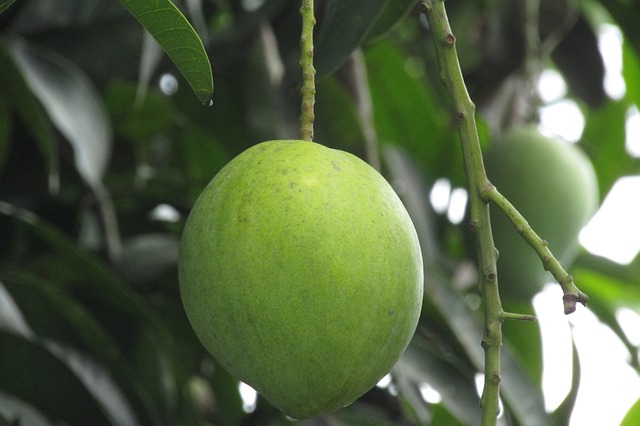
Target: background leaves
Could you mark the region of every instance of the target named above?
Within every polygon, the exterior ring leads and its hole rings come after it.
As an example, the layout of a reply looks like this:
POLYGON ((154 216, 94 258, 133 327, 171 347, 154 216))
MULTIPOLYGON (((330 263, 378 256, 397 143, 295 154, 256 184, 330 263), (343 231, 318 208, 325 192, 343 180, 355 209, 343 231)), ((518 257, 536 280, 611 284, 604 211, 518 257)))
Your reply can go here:
MULTIPOLYGON (((299 112, 299 1, 267 0, 261 3, 220 1, 132 2, 24 0, 0 2, 0 365, 0 422, 61 420, 71 424, 167 424, 280 425, 293 423, 258 396, 254 412, 244 405, 237 382, 206 353, 191 330, 180 303, 175 260, 182 227, 193 202, 212 176, 237 153, 265 139, 296 138, 299 112), (146 56, 156 48, 144 43, 145 31, 156 37, 168 55, 146 56), (162 90, 161 77, 175 79, 176 92, 162 90), (217 77, 212 107, 202 108, 213 92, 212 68, 217 77)), ((429 32, 412 1, 316 1, 317 141, 362 156, 379 155, 383 171, 411 212, 423 246, 427 278, 423 314, 413 343, 393 370, 387 385, 376 387, 351 406, 329 416, 297 423, 305 425, 477 424, 479 396, 474 383, 482 372, 482 314, 477 293, 473 243, 466 222, 453 221, 429 197, 436 182, 448 182, 452 191, 465 185, 464 171, 449 104, 442 91, 429 32), (438 393, 440 400, 424 397, 425 384, 438 393), (372 135, 378 154, 368 151, 372 135)), ((542 0, 540 14, 542 49, 539 66, 560 72, 570 88, 566 98, 578 104, 586 123, 580 144, 595 165, 603 198, 619 176, 637 174, 640 162, 626 151, 626 117, 640 104, 640 46, 634 3, 615 0, 542 0), (602 23, 617 24, 622 32, 624 95, 613 100, 604 89, 602 59, 596 39, 602 23)), ((483 147, 505 128, 536 117, 538 100, 521 90, 528 82, 525 25, 531 21, 518 2, 499 1, 480 4, 451 0, 447 4, 467 83, 476 104, 483 147)), ((507 323, 504 327, 502 424, 568 425, 578 395, 581 364, 576 352, 573 356, 573 382, 565 401, 550 414, 544 405, 541 334, 537 324, 507 323)), ((625 343, 633 367, 638 371, 638 347, 625 333, 616 314, 621 307, 640 310, 640 260, 624 266, 583 252, 570 271, 591 298, 590 310, 625 343)), ((637 402, 622 424, 636 424, 637 402)))

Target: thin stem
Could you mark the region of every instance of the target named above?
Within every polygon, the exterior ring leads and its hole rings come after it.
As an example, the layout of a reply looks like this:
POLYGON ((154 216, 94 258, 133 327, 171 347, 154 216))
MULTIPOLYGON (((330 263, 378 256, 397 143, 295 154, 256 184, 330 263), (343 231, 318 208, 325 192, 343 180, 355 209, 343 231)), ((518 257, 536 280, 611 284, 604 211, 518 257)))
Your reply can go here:
POLYGON ((423 4, 431 30, 435 39, 435 46, 442 80, 452 101, 462 148, 466 176, 468 181, 472 228, 476 234, 476 245, 481 273, 480 287, 484 306, 484 334, 482 344, 485 354, 485 378, 481 401, 483 426, 495 425, 499 409, 499 390, 501 378, 500 367, 500 351, 502 343, 501 327, 504 314, 499 296, 496 264, 497 256, 490 225, 489 207, 480 195, 484 187, 490 185, 485 172, 475 119, 475 107, 468 94, 461 71, 455 46, 455 38, 450 28, 443 0, 426 0, 423 4))
POLYGON ((314 113, 315 95, 316 91, 315 86, 315 77, 316 71, 313 65, 313 29, 316 22, 314 14, 314 0, 302 0, 302 5, 300 9, 300 13, 302 18, 302 32, 300 40, 301 51, 300 64, 302 72, 302 82, 301 93, 302 97, 300 123, 300 136, 302 140, 312 141, 314 136, 313 124, 315 117, 314 113))
POLYGON ((378 138, 373 120, 373 104, 371 96, 368 78, 368 74, 362 49, 356 49, 350 57, 349 77, 349 82, 350 90, 355 100, 356 108, 365 143, 365 151, 367 163, 377 170, 381 171, 381 163, 378 142, 378 138))
POLYGON ((503 312, 502 317, 505 320, 528 321, 527 322, 537 321, 537 317, 533 315, 507 312, 503 312))
POLYGON ((586 305, 588 301, 588 296, 580 291, 573 282, 573 277, 567 273, 549 249, 547 242, 537 235, 523 216, 517 210, 492 184, 485 188, 481 195, 486 202, 493 202, 506 214, 518 232, 526 242, 535 250, 542 262, 544 269, 552 273, 557 282, 561 285, 564 294, 563 298, 565 314, 573 313, 576 309, 576 304, 579 303, 586 305))

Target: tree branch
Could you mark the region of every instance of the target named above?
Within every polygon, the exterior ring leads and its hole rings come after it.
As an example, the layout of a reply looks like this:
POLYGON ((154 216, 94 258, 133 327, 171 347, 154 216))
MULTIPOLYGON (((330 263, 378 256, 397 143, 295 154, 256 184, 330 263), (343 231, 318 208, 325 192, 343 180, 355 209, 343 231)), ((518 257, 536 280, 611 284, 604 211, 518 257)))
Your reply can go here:
POLYGON ((471 225, 476 237, 476 246, 481 276, 480 288, 484 306, 484 333, 482 344, 485 354, 485 378, 481 401, 483 426, 495 425, 499 409, 499 391, 501 378, 500 367, 500 352, 502 341, 501 325, 504 318, 504 314, 499 296, 496 264, 497 254, 491 232, 489 208, 481 195, 485 187, 492 186, 486 177, 475 119, 475 107, 468 94, 461 71, 455 46, 455 38, 450 28, 443 0, 426 0, 423 4, 428 21, 435 39, 435 46, 442 80, 449 93, 452 102, 461 143, 469 191, 471 215, 471 225))

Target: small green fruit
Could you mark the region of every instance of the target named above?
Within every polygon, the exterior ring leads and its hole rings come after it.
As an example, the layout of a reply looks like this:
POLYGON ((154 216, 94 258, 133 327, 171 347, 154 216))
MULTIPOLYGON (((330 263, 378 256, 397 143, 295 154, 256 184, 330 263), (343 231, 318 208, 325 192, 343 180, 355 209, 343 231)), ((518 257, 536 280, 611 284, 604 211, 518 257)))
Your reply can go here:
MULTIPOLYGON (((579 250, 578 235, 596 209, 598 202, 597 179, 592 165, 586 155, 575 146, 560 142, 540 134, 534 126, 516 128, 508 132, 490 148, 485 157, 488 178, 525 218, 537 234, 548 243, 550 250, 566 270, 571 265, 579 250)), ((498 274, 501 294, 506 300, 529 301, 538 293, 546 282, 553 281, 553 277, 545 271, 539 258, 532 248, 527 245, 503 212, 494 207, 491 212, 492 228, 495 244, 499 252, 498 265, 498 274)))
POLYGON ((349 404, 375 385, 392 367, 408 344, 415 330, 421 309, 423 289, 423 264, 416 231, 401 201, 383 177, 363 161, 350 154, 307 141, 268 141, 250 148, 234 159, 215 176, 196 202, 184 228, 179 261, 180 292, 185 309, 197 336, 216 359, 235 376, 253 387, 275 406, 293 418, 306 418, 330 412, 349 404))

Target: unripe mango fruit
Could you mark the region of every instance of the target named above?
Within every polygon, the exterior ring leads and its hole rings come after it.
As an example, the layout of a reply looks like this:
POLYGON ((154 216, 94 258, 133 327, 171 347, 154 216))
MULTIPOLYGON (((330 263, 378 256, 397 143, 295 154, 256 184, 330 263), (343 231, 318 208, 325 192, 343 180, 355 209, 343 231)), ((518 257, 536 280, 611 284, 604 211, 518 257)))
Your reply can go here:
MULTIPOLYGON (((488 178, 524 217, 538 235, 548 243, 548 247, 566 271, 575 259, 579 249, 578 235, 595 211, 598 204, 598 189, 595 171, 587 156, 577 147, 542 135, 533 125, 513 128, 493 144, 485 156, 485 162, 488 178)), ((526 244, 504 213, 496 207, 491 208, 491 218, 494 241, 499 252, 498 263, 498 277, 501 296, 507 300, 530 301, 542 288, 545 283, 554 281, 553 276, 544 270, 541 260, 530 246, 526 244)))
POLYGON ((248 149, 228 163, 212 180, 197 200, 187 220, 182 238, 179 260, 179 276, 181 297, 190 322, 198 338, 219 363, 289 416, 301 419, 331 412, 351 403, 375 385, 393 366, 408 344, 415 330, 421 309, 423 290, 423 265, 420 247, 414 226, 398 196, 379 173, 355 156, 308 141, 266 141, 248 149))

